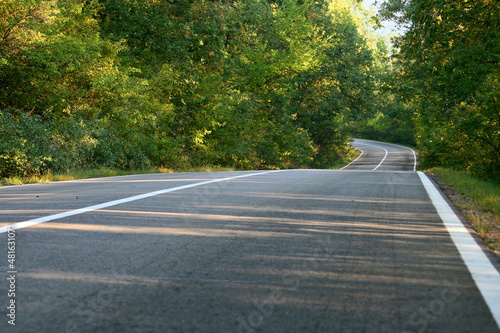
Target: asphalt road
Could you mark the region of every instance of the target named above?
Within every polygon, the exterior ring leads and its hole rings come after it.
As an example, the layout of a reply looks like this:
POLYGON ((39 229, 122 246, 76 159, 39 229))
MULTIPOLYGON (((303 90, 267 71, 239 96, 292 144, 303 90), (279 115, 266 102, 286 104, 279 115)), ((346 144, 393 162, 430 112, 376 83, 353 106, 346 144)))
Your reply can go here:
POLYGON ((0 240, 1 270, 7 278, 0 282, 1 332, 383 332, 500 332, 498 326, 414 169, 415 157, 410 148, 358 140, 352 145, 364 151, 360 158, 342 170, 299 170, 141 175, 0 188, 0 240), (32 220, 32 225, 16 224, 16 231, 4 232, 9 225, 32 220), (15 327, 9 315, 12 299, 15 305, 15 327), (8 262, 8 244, 16 245, 10 254, 15 261, 8 262), (74 210, 91 207, 84 212, 74 210), (8 294, 14 288, 15 296, 8 294))

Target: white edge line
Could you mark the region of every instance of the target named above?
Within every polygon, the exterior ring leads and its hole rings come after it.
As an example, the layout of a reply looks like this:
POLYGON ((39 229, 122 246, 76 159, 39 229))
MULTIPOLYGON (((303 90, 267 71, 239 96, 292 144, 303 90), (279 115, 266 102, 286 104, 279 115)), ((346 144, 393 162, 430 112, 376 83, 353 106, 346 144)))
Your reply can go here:
MULTIPOLYGON (((90 178, 86 178, 66 180, 60 180, 38 183, 16 184, 11 185, 7 186, 0 186, 0 190, 5 189, 17 189, 21 187, 25 188, 29 186, 41 186, 49 184, 67 184, 69 183, 93 181, 97 180, 108 179, 121 178, 138 176, 151 175, 151 173, 145 173, 141 174, 140 173, 136 174, 123 175, 113 176, 107 176, 90 178)), ((152 173, 155 175, 167 174, 165 173, 152 173)), ((180 173, 175 173, 178 174, 180 173)))
POLYGON ((284 170, 271 170, 273 171, 268 171, 242 175, 218 179, 191 184, 166 189, 147 193, 117 200, 107 202, 100 204, 60 213, 39 218, 0 227, 0 234, 8 232, 10 230, 25 228, 38 224, 76 215, 109 207, 142 199, 167 193, 214 183, 236 179, 260 175, 283 171, 284 170))
POLYGON ((362 152, 361 153, 356 159, 352 161, 348 164, 345 166, 339 169, 342 170, 346 168, 358 160, 363 154, 364 153, 363 150, 362 150, 358 148, 352 147, 353 148, 358 150, 362 152))
POLYGON ((414 167, 413 171, 416 172, 417 170, 417 157, 416 153, 413 149, 409 148, 412 150, 414 157, 414 167))
POLYGON ((499 328, 500 328, 500 274, 490 261, 484 252, 478 245, 440 193, 429 179, 426 174, 418 170, 418 174, 433 204, 441 218, 461 256, 491 312, 499 328))
POLYGON ((388 150, 387 150, 384 148, 373 145, 360 142, 357 143, 359 144, 369 146, 384 150, 385 151, 385 155, 381 162, 373 169, 373 171, 377 170, 382 164, 385 160, 388 154, 388 150))
MULTIPOLYGON (((107 180, 117 178, 135 177, 137 176, 154 175, 175 174, 179 175, 180 174, 189 174, 200 173, 198 172, 180 172, 162 173, 141 173, 125 175, 109 176, 86 178, 66 180, 60 180, 38 183, 16 184, 11 185, 7 186, 0 186, 0 190, 5 189, 17 189, 21 187, 25 188, 29 186, 41 186, 49 184, 55 184, 55 185, 72 183, 81 182, 88 182, 97 181, 105 179, 107 180)), ((215 171, 211 173, 225 172, 223 171, 215 171)), ((279 171, 278 169, 273 171, 279 171)))
MULTIPOLYGON (((417 156, 415 150, 412 149, 412 148, 400 145, 389 143, 382 142, 385 144, 400 147, 411 150, 413 154, 414 158, 414 166, 413 171, 416 172, 417 170, 417 156)), ((367 141, 369 141, 368 139, 367 141)))
MULTIPOLYGON (((414 158, 414 164, 413 171, 416 172, 417 170, 417 155, 414 149, 404 146, 390 143, 382 142, 381 143, 388 145, 396 146, 399 147, 411 150, 413 154, 414 158)), ((372 142, 376 142, 376 141, 361 139, 357 139, 360 140, 372 142)), ((383 149, 384 148, 374 146, 374 147, 383 149)), ((358 142, 359 144, 363 144, 362 142, 358 142)))
POLYGON ((404 146, 390 143, 383 143, 385 144, 400 147, 411 150, 413 154, 414 158, 414 164, 413 171, 416 172, 417 170, 417 156, 415 150, 409 147, 404 146))
POLYGON ((401 146, 402 147, 410 149, 413 153, 414 157, 414 166, 413 171, 416 172, 417 170, 417 157, 416 153, 412 148, 401 146))

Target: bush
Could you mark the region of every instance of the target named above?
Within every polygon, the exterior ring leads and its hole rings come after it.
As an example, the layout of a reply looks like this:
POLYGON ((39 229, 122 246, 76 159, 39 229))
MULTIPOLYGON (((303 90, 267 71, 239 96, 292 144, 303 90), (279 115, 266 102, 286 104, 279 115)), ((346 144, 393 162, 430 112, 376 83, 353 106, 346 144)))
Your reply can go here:
POLYGON ((59 121, 37 115, 29 114, 4 109, 0 114, 0 177, 36 175, 41 175, 50 171, 57 172, 66 170, 74 166, 79 160, 83 150, 75 143, 82 140, 82 132, 72 118, 59 121), (60 131, 61 127, 65 131, 60 131))

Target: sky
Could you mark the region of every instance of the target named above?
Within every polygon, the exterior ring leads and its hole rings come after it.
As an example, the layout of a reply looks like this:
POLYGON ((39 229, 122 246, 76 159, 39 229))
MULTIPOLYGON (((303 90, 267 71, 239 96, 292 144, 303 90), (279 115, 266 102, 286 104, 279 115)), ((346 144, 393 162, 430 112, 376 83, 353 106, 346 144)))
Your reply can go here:
MULTIPOLYGON (((382 22, 382 23, 384 27, 376 31, 379 33, 383 35, 388 37, 395 34, 402 34, 403 32, 402 30, 398 29, 395 23, 388 21, 386 21, 382 22)), ((380 6, 383 1, 384 0, 364 0, 363 5, 365 9, 377 11, 377 7, 381 7, 380 6), (374 5, 375 2, 377 2, 377 6, 374 5)))

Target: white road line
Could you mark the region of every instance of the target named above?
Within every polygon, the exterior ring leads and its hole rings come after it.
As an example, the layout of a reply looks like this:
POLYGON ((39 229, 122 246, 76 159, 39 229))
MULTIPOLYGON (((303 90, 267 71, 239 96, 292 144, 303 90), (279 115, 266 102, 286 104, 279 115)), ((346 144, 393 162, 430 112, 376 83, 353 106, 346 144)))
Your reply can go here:
POLYGON ((412 150, 414 157, 414 166, 413 171, 416 172, 417 170, 417 156, 415 151, 411 148, 405 147, 412 150))
POLYGON ((414 164, 413 171, 415 172, 417 168, 417 157, 416 153, 412 148, 400 145, 389 143, 385 143, 383 144, 390 145, 407 149, 411 150, 413 154, 414 158, 414 164))
POLYGON ((207 181, 191 184, 176 187, 143 194, 122 199, 107 202, 100 204, 60 213, 26 221, 17 223, 2 227, 0 227, 0 234, 8 232, 9 230, 25 228, 38 224, 89 212, 113 206, 134 201, 167 193, 214 183, 236 179, 249 177, 283 171, 284 170, 271 170, 273 171, 268 171, 242 175, 207 181))
POLYGON ((341 170, 345 169, 346 168, 358 160, 363 154, 364 153, 363 150, 362 150, 358 148, 354 148, 356 149, 362 152, 361 153, 355 160, 354 160, 345 166, 340 169, 341 170))
POLYGON ((384 148, 373 145, 360 142, 355 142, 358 144, 364 145, 366 146, 370 146, 376 148, 381 149, 385 151, 385 155, 381 162, 373 169, 373 171, 377 170, 382 164, 385 160, 388 155, 388 150, 384 149, 384 148))
POLYGON ((475 241, 440 193, 425 174, 419 171, 418 174, 433 204, 441 218, 468 269, 491 312, 499 328, 500 328, 500 275, 482 250, 475 241))

